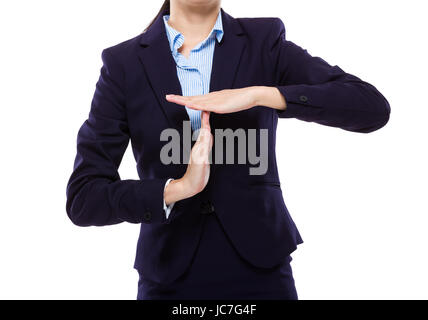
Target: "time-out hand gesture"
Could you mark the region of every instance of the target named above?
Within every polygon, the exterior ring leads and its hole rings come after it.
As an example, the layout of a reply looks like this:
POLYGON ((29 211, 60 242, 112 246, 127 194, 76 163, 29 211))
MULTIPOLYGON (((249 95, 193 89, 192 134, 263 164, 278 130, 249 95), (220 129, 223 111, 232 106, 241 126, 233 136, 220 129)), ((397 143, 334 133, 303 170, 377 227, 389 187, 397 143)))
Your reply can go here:
POLYGON ((285 110, 286 104, 284 98, 277 88, 273 87, 257 86, 252 86, 238 89, 227 89, 219 91, 215 91, 204 95, 190 96, 170 95, 166 95, 166 99, 171 102, 193 109, 213 112, 222 114, 223 113, 231 113, 249 109, 255 106, 259 105, 281 110, 285 110))

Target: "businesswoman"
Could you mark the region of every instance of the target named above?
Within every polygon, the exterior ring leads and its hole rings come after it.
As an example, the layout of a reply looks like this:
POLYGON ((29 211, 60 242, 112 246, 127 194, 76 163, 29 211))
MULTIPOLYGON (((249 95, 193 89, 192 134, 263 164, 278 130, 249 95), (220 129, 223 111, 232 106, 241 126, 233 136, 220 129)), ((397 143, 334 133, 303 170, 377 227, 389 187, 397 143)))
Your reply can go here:
MULTIPOLYGON (((141 35, 104 50, 102 54, 103 64, 88 118, 78 132, 76 162, 67 189, 67 213, 74 224, 81 226, 104 226, 123 222, 136 223, 141 226, 134 266, 139 274, 137 299, 298 299, 290 265, 290 256, 302 239, 284 203, 279 179, 275 154, 276 145, 282 146, 284 142, 276 139, 276 128, 279 118, 294 118, 356 132, 366 133, 379 129, 388 122, 390 110, 389 104, 374 86, 316 57, 286 39, 284 25, 279 18, 234 18, 221 9, 220 0, 173 0, 165 2, 153 22, 141 35), (248 153, 253 146, 265 163, 264 168, 249 159, 226 162, 228 147, 216 143, 228 137, 216 135, 217 130, 248 133, 248 153), (167 142, 160 138, 165 129, 175 129, 179 138, 179 160, 165 164, 160 157, 167 142), (121 180, 117 170, 130 140, 140 180, 121 180), (185 142, 189 130, 199 137, 197 141, 185 142), (250 139, 250 129, 257 129, 255 139, 250 139), (215 154, 215 160, 209 161, 210 150, 215 154)), ((239 136, 232 136, 232 156, 240 156, 239 136)))

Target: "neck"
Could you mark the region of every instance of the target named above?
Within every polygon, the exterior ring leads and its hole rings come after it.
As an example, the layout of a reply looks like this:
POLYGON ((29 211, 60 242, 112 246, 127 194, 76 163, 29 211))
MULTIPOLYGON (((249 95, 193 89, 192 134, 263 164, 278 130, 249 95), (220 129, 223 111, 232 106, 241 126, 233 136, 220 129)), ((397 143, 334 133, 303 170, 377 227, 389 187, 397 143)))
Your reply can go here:
POLYGON ((170 26, 182 33, 185 38, 197 39, 206 37, 212 29, 217 18, 220 8, 220 1, 215 1, 212 5, 196 6, 190 6, 182 5, 176 1, 171 1, 170 16, 168 23, 170 26))

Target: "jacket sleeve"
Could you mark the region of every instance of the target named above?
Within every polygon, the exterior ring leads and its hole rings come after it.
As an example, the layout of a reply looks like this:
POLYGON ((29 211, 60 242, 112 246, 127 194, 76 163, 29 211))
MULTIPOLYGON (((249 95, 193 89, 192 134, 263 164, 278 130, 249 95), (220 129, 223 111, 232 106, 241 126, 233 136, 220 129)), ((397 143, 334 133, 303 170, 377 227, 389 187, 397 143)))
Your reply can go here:
POLYGON ((103 64, 94 94, 88 119, 84 123, 79 130, 77 140, 77 153, 74 165, 74 169, 67 186, 67 194, 66 211, 73 223, 80 226, 98 226, 116 224, 124 221, 132 223, 160 223, 165 221, 165 214, 163 210, 163 191, 167 179, 129 180, 121 180, 117 171, 129 141, 129 133, 125 109, 124 73, 120 65, 116 63, 109 49, 105 49, 102 54, 103 64))
POLYGON ((337 66, 332 66, 319 57, 313 57, 306 51, 292 42, 286 40, 284 23, 279 19, 275 17, 270 34, 269 49, 273 65, 276 66, 276 86, 285 98, 287 106, 285 110, 277 112, 280 118, 293 118, 339 128, 350 131, 366 133, 374 131, 382 127, 389 121, 390 107, 388 102, 374 86, 350 74, 346 73, 337 66))

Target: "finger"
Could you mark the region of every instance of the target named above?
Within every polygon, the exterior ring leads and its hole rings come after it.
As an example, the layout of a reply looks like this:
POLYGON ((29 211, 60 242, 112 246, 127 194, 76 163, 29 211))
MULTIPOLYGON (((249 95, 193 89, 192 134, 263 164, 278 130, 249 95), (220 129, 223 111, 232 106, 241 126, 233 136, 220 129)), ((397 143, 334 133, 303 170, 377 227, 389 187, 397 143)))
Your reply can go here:
POLYGON ((209 100, 202 100, 192 97, 192 99, 189 99, 185 104, 186 107, 191 109, 203 111, 214 111, 210 104, 209 100))
POLYGON ((210 98, 212 95, 212 93, 206 93, 208 94, 196 95, 190 95, 186 96, 174 94, 170 94, 169 96, 176 96, 180 97, 187 98, 194 100, 198 100, 210 98))
POLYGON ((174 103, 176 103, 181 105, 185 105, 191 101, 191 98, 178 95, 166 95, 165 97, 167 101, 174 103))
POLYGON ((197 139, 197 143, 198 142, 202 144, 207 144, 209 142, 209 138, 210 132, 208 129, 200 127, 197 139))
POLYGON ((210 116, 210 112, 203 112, 201 116, 202 117, 201 122, 202 122, 201 129, 202 135, 201 140, 202 138, 202 144, 206 145, 207 149, 206 149, 208 153, 212 148, 213 142, 213 138, 209 121, 210 116))
POLYGON ((192 102, 188 102, 184 105, 188 108, 195 110, 202 110, 200 111, 206 110, 206 107, 203 106, 192 102))
POLYGON ((189 96, 183 97, 185 96, 171 95, 166 95, 166 100, 170 102, 178 104, 194 110, 203 110, 208 109, 199 103, 195 101, 194 96, 189 96))
POLYGON ((202 111, 201 116, 201 127, 206 129, 210 130, 210 121, 209 123, 210 116, 210 112, 208 111, 202 111))
POLYGON ((210 123, 209 122, 210 113, 206 111, 202 111, 201 116, 201 131, 203 134, 204 142, 208 142, 209 137, 211 133, 210 123))
POLYGON ((198 137, 197 141, 198 141, 203 144, 208 144, 210 143, 211 131, 209 120, 210 113, 205 111, 204 110, 201 114, 201 128, 200 128, 198 137))

